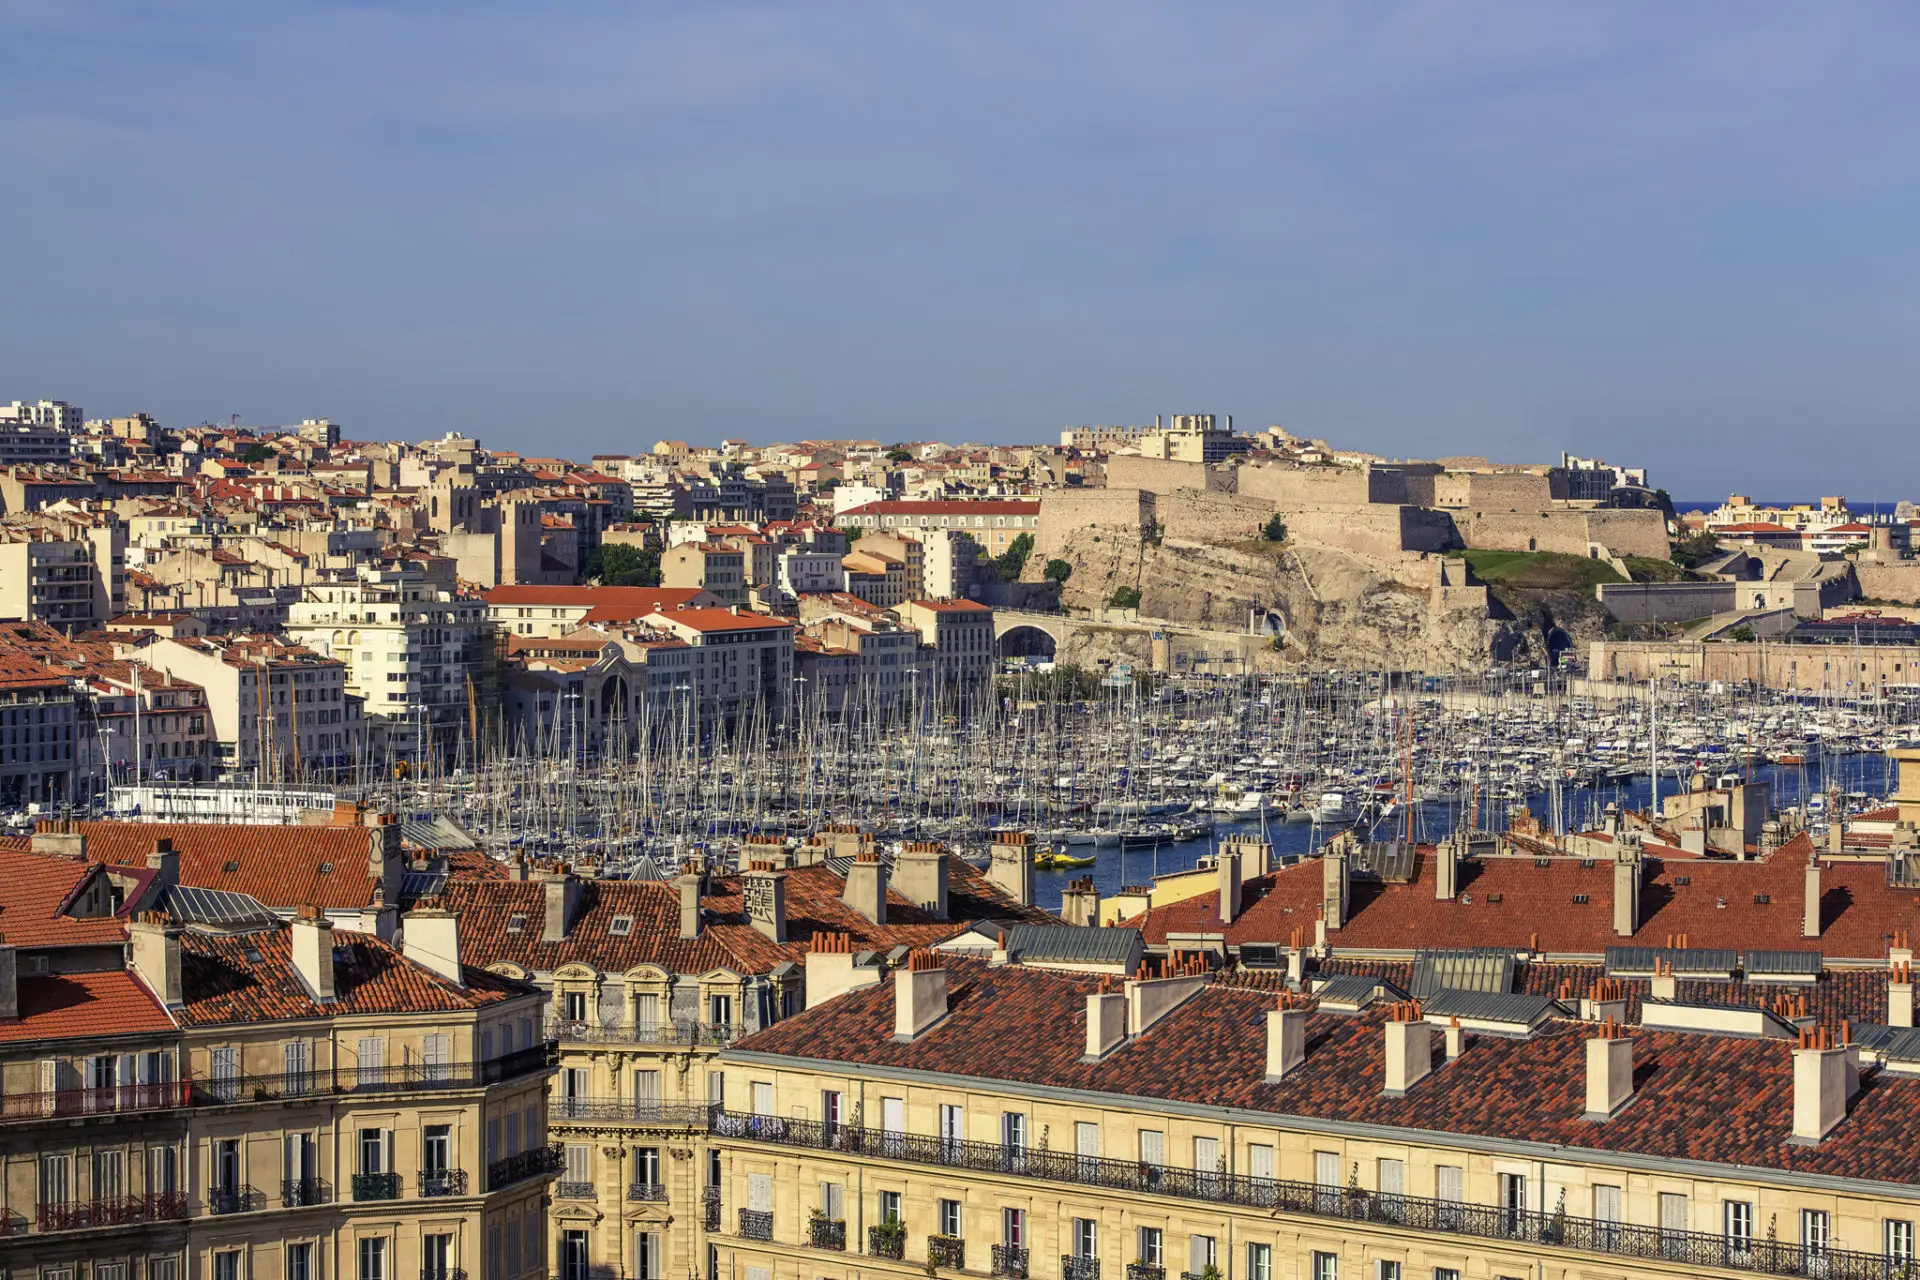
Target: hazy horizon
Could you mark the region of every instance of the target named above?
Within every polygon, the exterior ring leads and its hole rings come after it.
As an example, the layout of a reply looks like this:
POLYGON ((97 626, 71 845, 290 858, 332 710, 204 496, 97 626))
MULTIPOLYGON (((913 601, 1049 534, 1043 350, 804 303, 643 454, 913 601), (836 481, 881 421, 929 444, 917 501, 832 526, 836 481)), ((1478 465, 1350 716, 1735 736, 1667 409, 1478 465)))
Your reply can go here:
POLYGON ((1548 7, 1461 2, 1351 6, 577 4, 103 4, 0 0, 1 160, 7 173, 0 398, 67 398, 95 417, 149 411, 165 422, 338 420, 349 437, 426 439, 456 429, 501 448, 574 455, 645 450, 656 438, 1052 440, 1067 423, 1150 421, 1155 413, 1211 412, 1392 456, 1554 460, 1562 449, 1639 466, 1674 496, 1774 492, 1891 502, 1911 495, 1919 261, 1914 115, 1920 16, 1905 6, 1765 3, 1548 7))

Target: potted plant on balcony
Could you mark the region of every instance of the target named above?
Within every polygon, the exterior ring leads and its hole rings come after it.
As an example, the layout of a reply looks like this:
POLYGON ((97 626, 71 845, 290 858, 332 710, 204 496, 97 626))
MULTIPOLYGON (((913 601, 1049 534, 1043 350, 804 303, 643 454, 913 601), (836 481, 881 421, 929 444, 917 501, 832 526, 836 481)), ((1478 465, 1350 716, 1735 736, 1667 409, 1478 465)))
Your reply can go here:
POLYGON ((870 1228, 869 1249, 875 1255, 897 1260, 903 1256, 906 1232, 904 1225, 897 1215, 891 1213, 879 1224, 870 1228))

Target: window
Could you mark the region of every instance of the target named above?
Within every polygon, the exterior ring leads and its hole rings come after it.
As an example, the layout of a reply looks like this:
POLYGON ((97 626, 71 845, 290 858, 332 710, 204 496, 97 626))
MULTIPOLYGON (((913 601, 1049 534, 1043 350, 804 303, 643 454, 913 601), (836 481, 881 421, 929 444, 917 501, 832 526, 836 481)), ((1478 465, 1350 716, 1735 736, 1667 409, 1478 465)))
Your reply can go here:
POLYGON ((1162 1230, 1157 1227, 1141 1226, 1137 1233, 1137 1261, 1147 1265, 1157 1267, 1163 1265, 1163 1247, 1162 1230))
POLYGON ((363 1237, 359 1243, 359 1280, 387 1280, 387 1239, 383 1237, 363 1237))
MULTIPOLYGON (((1249 1243, 1247 1247, 1247 1269, 1246 1280, 1272 1280, 1272 1250, 1270 1245, 1259 1243, 1249 1243)), ((1313 1275, 1316 1280, 1323 1280, 1320 1270, 1320 1259, 1327 1256, 1316 1252, 1313 1256, 1313 1275)))
POLYGON ((1002 1243, 1009 1248, 1020 1248, 1025 1246, 1025 1211, 1017 1208, 1007 1208, 1002 1211, 1002 1243))
POLYGON ((1274 1149, 1271 1145, 1261 1144, 1250 1144, 1248 1151, 1248 1175, 1259 1187, 1268 1188, 1274 1178, 1274 1149))
POLYGON ((586 1017, 586 994, 578 991, 570 991, 563 994, 563 1018, 570 1022, 584 1021, 586 1017))
POLYGON ((374 1174, 387 1172, 391 1149, 390 1131, 373 1128, 361 1128, 359 1132, 359 1174, 374 1174))
POLYGON ((1725 1243, 1729 1252, 1737 1256, 1746 1254, 1752 1246, 1754 1219, 1754 1205, 1750 1202, 1726 1201, 1723 1208, 1725 1243))
POLYGON ((751 1106, 752 1112, 757 1115, 770 1116, 774 1114, 774 1092, 772 1083, 763 1081, 754 1081, 751 1086, 752 1101, 751 1106))
POLYGON ((561 1280, 588 1280, 588 1233, 583 1230, 562 1230, 559 1255, 561 1280))
POLYGON ((827 1219, 834 1221, 845 1221, 844 1185, 837 1182, 821 1182, 820 1187, 820 1210, 827 1219))
POLYGON ((1688 1198, 1683 1194, 1673 1193, 1659 1193, 1659 1200, 1661 1256, 1677 1258, 1682 1257, 1685 1247, 1685 1237, 1689 1224, 1688 1198))
POLYGON ((1217 1240, 1213 1235, 1191 1235, 1189 1242, 1189 1269, 1194 1277, 1200 1277, 1209 1266, 1217 1267, 1217 1240))
POLYGON ((117 1149, 96 1149, 93 1158, 93 1178, 92 1199, 97 1200, 117 1199, 126 1193, 125 1152, 117 1149))
POLYGON ((964 1138, 964 1113, 960 1106, 952 1104, 941 1104, 939 1108, 939 1128, 943 1158, 952 1160, 957 1159, 961 1148, 960 1144, 964 1138))
MULTIPOLYGON (((215 1280, 240 1280, 240 1252, 236 1250, 224 1250, 214 1253, 212 1273, 215 1280)), ((362 1280, 368 1280, 364 1269, 361 1273, 362 1280)))
POLYGON ((664 1280, 664 1270, 661 1259, 660 1233, 653 1231, 640 1231, 635 1234, 634 1256, 635 1262, 634 1280, 664 1280))
POLYGON ((1218 1194, 1223 1165, 1218 1139, 1210 1137, 1196 1137, 1193 1141, 1193 1165, 1196 1175, 1197 1189, 1204 1195, 1218 1194))
POLYGON ((1503 1228, 1509 1233, 1516 1233, 1522 1228, 1527 1196, 1526 1178, 1523 1174, 1501 1173, 1499 1177, 1499 1205, 1502 1211, 1501 1220, 1503 1228))
POLYGON ((1384 1196, 1403 1196, 1405 1192, 1405 1166, 1402 1160, 1395 1158, 1380 1158, 1377 1162, 1377 1190, 1384 1196))
POLYGON ((709 1022, 716 1026, 729 1026, 733 1023, 732 1008, 732 999, 730 995, 714 994, 709 997, 709 1022))
POLYGON ((1164 1166, 1164 1135, 1163 1131, 1143 1130, 1138 1134, 1139 1148, 1139 1159, 1142 1164, 1153 1166, 1164 1166))
MULTIPOLYGON (((1316 1251, 1311 1256, 1311 1280, 1338 1280, 1338 1259, 1334 1253, 1316 1251)), ((1248 1280, 1270 1280, 1270 1266, 1264 1271, 1254 1271, 1253 1251, 1267 1246, 1251 1245, 1249 1249, 1249 1273, 1248 1280)))
POLYGON ((422 1236, 422 1280, 450 1280, 455 1258, 453 1243, 454 1238, 451 1234, 439 1233, 422 1236))
POLYGON ((939 1234, 957 1239, 962 1236, 962 1210, 960 1201, 951 1199, 941 1199, 938 1203, 938 1226, 939 1234))
POLYGON ((1909 1263, 1915 1259, 1914 1240, 1914 1223, 1910 1220, 1900 1220, 1888 1219, 1884 1221, 1883 1236, 1885 1259, 1891 1264, 1909 1263))
POLYGON ((1098 1257, 1098 1225, 1096 1220, 1085 1218, 1073 1218, 1072 1223, 1072 1256, 1084 1259, 1098 1257))
POLYGON ((1600 1248, 1611 1248, 1620 1238, 1619 1224, 1622 1220, 1621 1191, 1620 1186, 1603 1184, 1593 1187, 1593 1217, 1596 1221, 1596 1238, 1600 1248))
POLYGON ((1023 1153, 1027 1145, 1027 1118, 1023 1113, 1007 1112, 1002 1114, 1001 1135, 1003 1144, 1014 1152, 1023 1153))
POLYGON ((1381 1260, 1377 1263, 1376 1280, 1402 1280, 1402 1265, 1399 1261, 1381 1260))
POLYGON ((423 1135, 422 1160, 424 1171, 430 1174, 442 1174, 451 1168, 451 1126, 446 1124, 426 1125, 423 1135))
MULTIPOLYGON (((312 1242, 297 1242, 286 1245, 285 1266, 286 1280, 315 1280, 313 1265, 313 1256, 314 1246, 312 1242)), ((440 1274, 444 1275, 444 1269, 440 1274)))
POLYGON ((1830 1246, 1830 1216, 1825 1210, 1801 1210, 1801 1244, 1807 1254, 1816 1256, 1826 1254, 1830 1246))
POLYGON ((634 1179, 636 1184, 647 1186, 657 1186, 662 1184, 660 1165, 660 1149, 656 1147, 642 1147, 635 1150, 634 1179))
POLYGON ((1460 1273, 1457 1269, 1449 1268, 1435 1268, 1433 1272, 1433 1280, 1460 1280, 1460 1273))
POLYGON ((591 1183, 590 1162, 590 1152, 587 1145, 574 1143, 564 1146, 564 1171, 562 1177, 563 1182, 573 1184, 576 1189, 589 1187, 591 1183))
POLYGON ((836 1090, 825 1090, 822 1094, 821 1118, 826 1125, 837 1125, 843 1122, 844 1114, 843 1094, 836 1090))

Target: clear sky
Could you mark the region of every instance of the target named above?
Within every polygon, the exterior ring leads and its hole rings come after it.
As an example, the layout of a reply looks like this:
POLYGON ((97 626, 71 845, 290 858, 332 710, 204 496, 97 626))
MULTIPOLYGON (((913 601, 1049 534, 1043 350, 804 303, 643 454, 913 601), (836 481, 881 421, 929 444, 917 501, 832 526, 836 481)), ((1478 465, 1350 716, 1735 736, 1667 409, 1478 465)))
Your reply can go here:
POLYGON ((528 3, 180 4, 0 0, 0 399, 65 397, 95 416, 149 410, 170 424, 334 417, 353 438, 473 432, 495 446, 580 454, 645 449, 655 438, 1048 440, 1065 424, 1211 411, 1396 455, 1548 459, 1564 447, 1647 467, 1674 495, 1920 497, 1914 465, 1920 348, 1920 13, 1911 3, 1180 3, 528 3))

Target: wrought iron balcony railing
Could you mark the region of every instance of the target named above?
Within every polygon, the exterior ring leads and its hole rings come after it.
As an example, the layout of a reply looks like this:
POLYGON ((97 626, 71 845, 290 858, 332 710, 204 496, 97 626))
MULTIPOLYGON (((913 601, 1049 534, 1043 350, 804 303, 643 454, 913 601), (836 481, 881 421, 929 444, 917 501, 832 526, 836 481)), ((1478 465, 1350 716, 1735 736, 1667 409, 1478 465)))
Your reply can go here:
POLYGON ((844 1220, 815 1217, 809 1221, 808 1242, 811 1247, 825 1249, 844 1251, 846 1246, 846 1224, 844 1220))
POLYGON ((188 1216, 186 1199, 178 1194, 158 1193, 105 1198, 96 1200, 47 1203, 36 1206, 34 1225, 42 1233, 154 1222, 182 1220, 188 1216))
POLYGON ((320 1205, 328 1202, 328 1188, 323 1180, 315 1178, 284 1180, 282 1186, 282 1206, 287 1207, 302 1207, 320 1205))
POLYGON ((559 1172, 564 1166, 564 1150, 558 1143, 549 1146, 537 1148, 495 1161, 488 1166, 487 1187, 489 1191, 531 1178, 559 1172))
POLYGON ((549 1122, 563 1124, 573 1121, 615 1122, 647 1127, 703 1129, 710 1125, 716 1106, 708 1103, 678 1103, 598 1097, 573 1096, 550 1099, 549 1122))
POLYGON ((1127 1265, 1126 1272, 1126 1280, 1166 1280, 1166 1271, 1163 1266, 1137 1261, 1127 1265))
POLYGON ((468 1175, 465 1169, 437 1169, 420 1171, 418 1175, 419 1196, 426 1197, 464 1196, 468 1193, 468 1175))
POLYGON ((904 1256, 905 1237, 906 1233, 903 1227, 897 1226, 891 1229, 877 1225, 868 1228, 868 1253, 874 1256, 895 1260, 900 1260, 904 1256))
POLYGON ((927 1258, 930 1266, 956 1270, 965 1269, 965 1241, 958 1237, 934 1234, 927 1237, 927 1258))
POLYGON ((1568 1214, 1374 1192, 1361 1189, 1184 1169, 1031 1148, 862 1128, 844 1124, 719 1111, 711 1129, 716 1136, 1125 1191, 1242 1206, 1269 1212, 1351 1220, 1526 1246, 1540 1246, 1810 1280, 1888 1280, 1904 1266, 1877 1253, 1735 1237, 1576 1217, 1568 1214))
POLYGON ((215 1186, 209 1189, 207 1197, 207 1208, 211 1214, 224 1215, 258 1210, 264 1207, 265 1197, 260 1191, 249 1185, 215 1186))
POLYGON ((991 1275, 1009 1280, 1028 1280, 1029 1251, 1023 1246, 998 1244, 991 1247, 991 1275))
POLYGON ((722 1208, 721 1189, 716 1186, 710 1186, 703 1189, 702 1195, 703 1217, 703 1226, 706 1231, 716 1232, 720 1230, 722 1218, 722 1208))
POLYGON ((383 1201, 400 1199, 401 1177, 397 1172, 357 1173, 352 1176, 351 1187, 352 1199, 356 1202, 383 1201))
POLYGON ((557 1199, 592 1200, 597 1198, 596 1185, 590 1181, 571 1181, 563 1179, 555 1184, 554 1194, 557 1199))
POLYGON ((665 1201, 669 1198, 664 1184, 647 1182, 634 1182, 628 1186, 627 1197, 628 1201, 665 1201))
POLYGON ((1087 1257, 1063 1255, 1061 1259, 1061 1280, 1099 1280, 1100 1272, 1100 1260, 1096 1257, 1087 1257))
MULTIPOLYGON (((393 1066, 357 1066, 276 1073, 250 1073, 197 1077, 174 1085, 130 1087, 132 1092, 179 1090, 184 1101, 170 1105, 221 1106, 343 1093, 399 1092, 472 1089, 551 1070, 558 1065, 558 1044, 549 1041, 478 1063, 415 1063, 393 1066)), ((9 1111, 34 1094, 5 1099, 5 1109, 9 1111)), ((130 1090, 76 1091, 87 1093, 126 1093, 130 1090)))
POLYGON ((772 1212, 741 1209, 739 1213, 739 1234, 744 1238, 763 1241, 772 1241, 773 1217, 772 1212))
POLYGON ((0 1123, 14 1123, 45 1119, 148 1112, 189 1106, 190 1090, 188 1082, 178 1081, 164 1084, 132 1085, 90 1089, 77 1089, 10 1094, 0 1098, 0 1123))
POLYGON ((725 1046, 739 1036, 740 1030, 731 1024, 683 1020, 607 1026, 591 1019, 551 1019, 546 1024, 547 1037, 566 1042, 725 1046))

